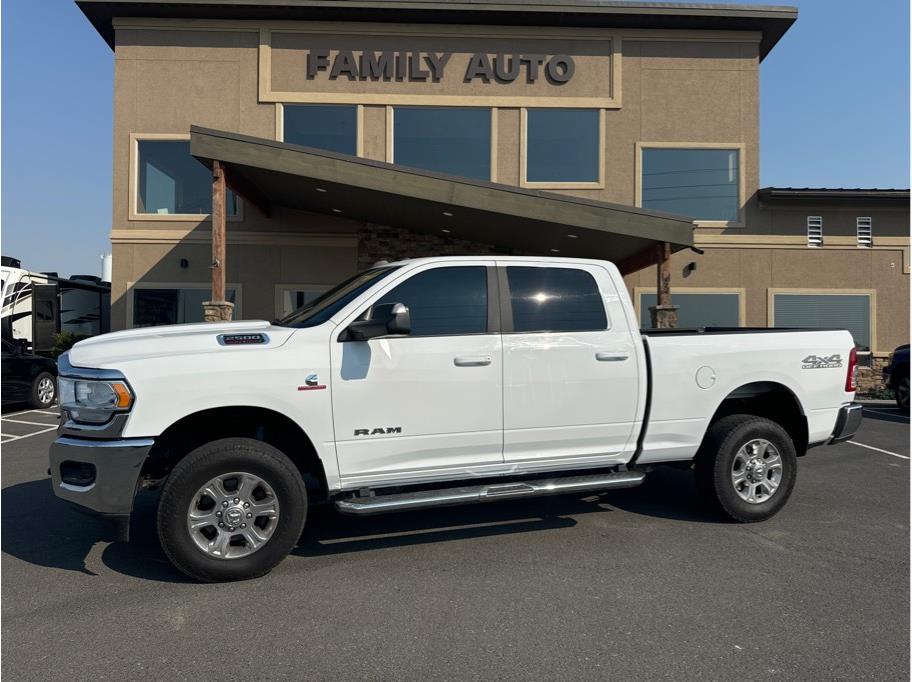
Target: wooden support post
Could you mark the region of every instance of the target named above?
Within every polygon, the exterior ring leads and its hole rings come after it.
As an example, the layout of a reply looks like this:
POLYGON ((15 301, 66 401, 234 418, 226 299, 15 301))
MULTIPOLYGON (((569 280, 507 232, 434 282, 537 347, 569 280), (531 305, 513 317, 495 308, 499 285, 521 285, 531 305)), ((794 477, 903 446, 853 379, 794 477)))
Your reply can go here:
POLYGON ((212 291, 211 300, 203 303, 205 321, 215 322, 232 319, 233 304, 225 300, 226 280, 226 186, 224 170, 220 162, 214 159, 212 169, 213 173, 212 188, 212 249, 211 282, 212 291))
POLYGON ((656 266, 657 274, 657 305, 650 307, 652 327, 657 328, 673 328, 677 326, 677 306, 671 304, 671 270, 670 266, 671 256, 671 244, 663 243, 658 250, 656 266))

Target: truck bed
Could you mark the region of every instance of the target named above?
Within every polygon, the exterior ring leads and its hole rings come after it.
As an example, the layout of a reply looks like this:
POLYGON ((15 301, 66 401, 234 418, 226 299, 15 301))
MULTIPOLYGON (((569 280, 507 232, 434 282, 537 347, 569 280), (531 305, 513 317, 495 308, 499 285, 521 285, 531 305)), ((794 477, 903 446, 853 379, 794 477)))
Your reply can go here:
POLYGON ((711 419, 726 398, 752 384, 779 384, 797 399, 808 422, 808 440, 812 443, 829 439, 841 405, 851 401, 853 394, 844 391, 850 351, 855 346, 851 335, 844 330, 745 328, 708 327, 695 329, 661 329, 641 330, 650 376, 650 393, 645 433, 638 462, 642 463, 691 459, 700 444, 711 419))

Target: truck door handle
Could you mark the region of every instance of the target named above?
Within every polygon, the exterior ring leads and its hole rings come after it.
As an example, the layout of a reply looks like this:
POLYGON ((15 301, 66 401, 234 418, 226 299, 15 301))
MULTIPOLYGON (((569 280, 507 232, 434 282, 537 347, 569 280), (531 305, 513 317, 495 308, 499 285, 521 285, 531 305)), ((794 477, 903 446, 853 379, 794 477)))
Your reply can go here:
POLYGON ((491 364, 492 360, 491 356, 458 356, 453 359, 456 367, 486 366, 491 364))
POLYGON ((628 360, 629 354, 627 351, 598 351, 595 355, 597 361, 604 362, 613 362, 628 360))

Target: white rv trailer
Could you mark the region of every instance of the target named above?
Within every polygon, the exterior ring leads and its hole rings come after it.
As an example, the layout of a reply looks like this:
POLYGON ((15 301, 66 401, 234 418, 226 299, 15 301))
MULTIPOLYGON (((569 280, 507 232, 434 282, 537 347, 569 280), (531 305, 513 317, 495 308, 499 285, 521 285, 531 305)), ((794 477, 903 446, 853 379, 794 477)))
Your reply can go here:
POLYGON ((27 347, 36 353, 49 353, 54 346, 56 332, 67 331, 82 337, 94 336, 110 331, 110 284, 94 276, 76 275, 68 279, 59 277, 54 273, 36 273, 23 268, 19 260, 4 256, 0 264, 2 300, 0 319, 3 338, 24 341, 27 347))

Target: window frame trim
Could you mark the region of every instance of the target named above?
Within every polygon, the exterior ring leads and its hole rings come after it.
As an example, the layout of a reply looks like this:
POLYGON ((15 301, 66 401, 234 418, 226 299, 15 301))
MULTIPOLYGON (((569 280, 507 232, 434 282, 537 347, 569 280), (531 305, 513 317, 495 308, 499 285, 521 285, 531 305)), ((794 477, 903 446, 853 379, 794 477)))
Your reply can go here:
MULTIPOLYGON (((163 214, 153 213, 141 213, 138 206, 139 196, 139 165, 140 157, 138 146, 140 141, 188 141, 192 138, 189 133, 130 133, 129 156, 128 203, 128 221, 145 221, 166 222, 181 221, 185 222, 198 221, 211 221, 211 213, 188 214, 184 213, 163 214)), ((244 216, 244 200, 239 194, 235 193, 237 200, 237 212, 233 215, 226 213, 226 222, 243 222, 244 216)))
POLYGON ((634 203, 636 207, 642 208, 642 196, 643 150, 648 149, 670 149, 737 150, 739 155, 738 202, 738 219, 734 221, 694 219, 693 224, 699 228, 746 228, 746 165, 745 161, 746 149, 746 144, 742 142, 671 142, 638 141, 635 144, 635 192, 634 203))
POLYGON ((564 107, 573 110, 597 110, 598 114, 597 128, 598 132, 598 150, 597 154, 598 172, 597 180, 593 181, 527 181, 528 146, 528 109, 550 109, 562 107, 546 107, 522 106, 520 110, 519 168, 520 176, 520 187, 532 189, 605 189, 606 141, 606 109, 602 107, 598 108, 564 107))
MULTIPOLYGON (((125 290, 126 316, 126 324, 125 329, 134 329, 134 325, 135 291, 147 289, 174 289, 211 290, 211 282, 159 282, 142 280, 144 281, 127 281, 125 290)), ((235 289, 234 320, 242 319, 243 301, 243 285, 239 283, 226 283, 226 290, 235 289)))
POLYGON ((767 324, 768 328, 774 328, 775 312, 775 295, 828 295, 832 296, 865 295, 869 297, 869 348, 871 353, 875 355, 880 354, 877 343, 877 289, 833 289, 811 288, 777 288, 767 288, 767 324))
MULTIPOLYGON (((673 306, 675 293, 686 294, 726 294, 737 295, 739 299, 738 309, 739 327, 746 327, 746 288, 730 287, 690 287, 672 286, 672 302, 673 306)), ((642 287, 636 286, 634 290, 633 300, 637 323, 641 320, 642 303, 641 294, 657 294, 657 287, 642 287)))
MULTIPOLYGON (((488 109, 491 117, 490 124, 489 157, 489 177, 481 181, 497 182, 498 112, 498 107, 486 105, 474 105, 470 106, 427 104, 416 105, 406 104, 388 104, 385 108, 386 112, 385 153, 385 162, 395 164, 394 122, 395 108, 400 107, 428 109, 488 109)), ((439 171, 427 171, 431 172, 441 172, 439 171)))
POLYGON ((362 158, 364 157, 363 145, 364 141, 364 127, 363 123, 364 115, 364 104, 355 104, 335 102, 328 102, 324 103, 320 102, 276 102, 275 107, 275 140, 279 142, 284 142, 284 110, 285 106, 335 106, 354 107, 356 115, 355 146, 355 156, 362 158))
POLYGON ((605 292, 599 287, 599 280, 589 267, 570 263, 530 262, 501 262, 497 264, 498 278, 498 297, 500 301, 501 335, 508 335, 569 334, 610 332, 614 327, 611 316, 605 301, 605 292), (512 308, 512 300, 507 271, 510 267, 577 270, 585 273, 590 276, 598 293, 605 320, 606 327, 599 329, 515 331, 512 308))

